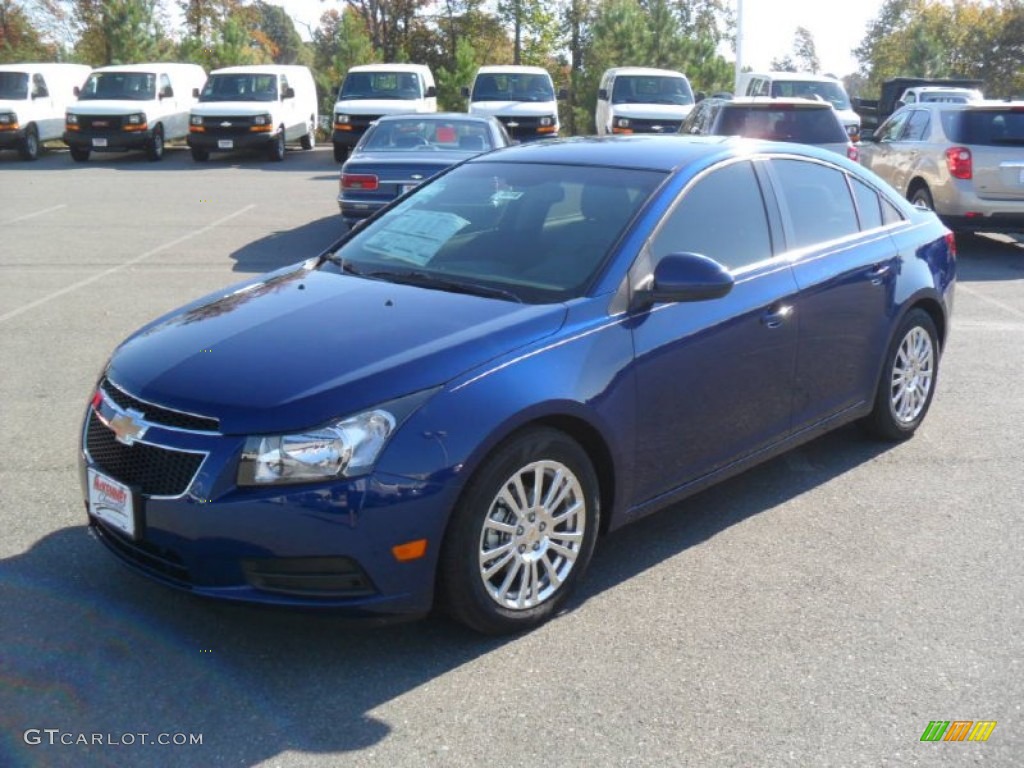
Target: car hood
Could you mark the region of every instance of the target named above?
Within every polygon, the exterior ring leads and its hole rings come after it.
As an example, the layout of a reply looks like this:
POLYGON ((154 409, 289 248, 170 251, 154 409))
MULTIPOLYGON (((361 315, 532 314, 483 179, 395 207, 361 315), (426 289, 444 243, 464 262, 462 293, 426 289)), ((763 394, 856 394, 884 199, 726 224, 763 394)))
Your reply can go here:
POLYGON ((426 108, 425 100, 421 99, 414 100, 396 99, 355 99, 335 102, 334 109, 334 114, 367 115, 382 115, 416 113, 431 111, 426 108))
POLYGON ((661 119, 678 121, 683 119, 693 110, 693 105, 643 104, 620 103, 614 105, 614 117, 620 117, 657 120, 661 119))
POLYGON ((486 101, 473 103, 470 109, 470 114, 496 116, 522 116, 526 117, 535 116, 545 116, 557 114, 557 107, 554 102, 487 101, 486 101))
POLYGON ((78 101, 67 107, 67 111, 79 115, 126 115, 145 112, 153 107, 154 101, 150 100, 89 100, 84 102, 78 101))
POLYGON ((197 301, 142 328, 116 349, 107 371, 111 379, 137 398, 177 410, 218 418, 225 434, 262 434, 309 428, 410 393, 441 385, 466 371, 557 331, 565 319, 564 305, 529 305, 302 268, 276 272, 224 294, 197 301))
POLYGON ((275 102, 271 101, 264 102, 240 101, 226 101, 218 102, 197 103, 191 107, 191 114, 206 117, 251 116, 267 114, 273 111, 275 102))
POLYGON ((16 100, 8 99, 0 99, 0 113, 9 111, 16 112, 25 107, 28 102, 27 99, 16 100))

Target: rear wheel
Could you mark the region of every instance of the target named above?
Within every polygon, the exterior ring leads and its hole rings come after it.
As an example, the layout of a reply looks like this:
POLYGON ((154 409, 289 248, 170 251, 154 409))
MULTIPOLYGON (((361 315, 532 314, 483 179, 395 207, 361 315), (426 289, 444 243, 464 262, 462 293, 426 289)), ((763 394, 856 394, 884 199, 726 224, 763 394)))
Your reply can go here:
POLYGON ((303 150, 312 150, 315 146, 315 123, 309 122, 307 133, 301 138, 300 143, 303 150))
POLYGON ((483 633, 500 634, 532 628, 549 619, 564 603, 576 582, 580 579, 592 555, 599 525, 599 495, 596 474, 586 452, 566 434, 549 428, 535 428, 517 435, 500 446, 474 476, 453 515, 441 554, 440 579, 443 603, 455 619, 483 633))
POLYGON ((915 188, 908 198, 912 204, 934 211, 934 206, 932 197, 927 187, 922 185, 915 188))
POLYGON ((924 420, 933 397, 939 359, 939 345, 936 327, 930 315, 922 309, 913 309, 903 318, 888 350, 872 413, 864 419, 864 426, 874 435, 886 440, 899 441, 909 439, 924 420))
POLYGON ((24 138, 19 149, 19 154, 22 159, 32 161, 38 159, 40 148, 37 129, 33 124, 26 127, 24 138))
POLYGON ((274 138, 270 146, 269 153, 271 161, 279 162, 284 160, 286 148, 285 143, 285 136, 284 127, 281 126, 278 133, 274 138))
POLYGON ((70 155, 75 162, 85 162, 89 159, 91 152, 88 148, 72 147, 70 149, 70 155))
POLYGON ((153 131, 152 137, 147 146, 147 158, 151 161, 155 162, 161 160, 164 154, 164 143, 163 130, 161 126, 157 125, 153 131))

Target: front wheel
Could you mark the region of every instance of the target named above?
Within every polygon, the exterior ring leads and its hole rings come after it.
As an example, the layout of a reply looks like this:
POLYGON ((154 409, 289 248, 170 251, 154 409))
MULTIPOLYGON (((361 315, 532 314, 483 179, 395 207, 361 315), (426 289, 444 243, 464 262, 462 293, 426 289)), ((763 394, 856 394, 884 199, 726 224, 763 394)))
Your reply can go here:
POLYGON ((284 127, 282 125, 278 134, 274 137, 270 146, 269 153, 270 159, 276 162, 280 162, 284 160, 286 151, 284 127))
POLYGON ((158 124, 153 131, 152 137, 149 142, 147 148, 147 158, 151 161, 155 162, 161 160, 164 154, 164 140, 162 127, 158 124))
POLYGON ((870 433, 885 440, 898 441, 909 439, 924 420, 933 396, 939 360, 939 345, 936 327, 930 315, 922 309, 913 309, 903 318, 888 350, 872 413, 864 419, 864 425, 870 433))
POLYGON ((19 149, 19 155, 24 160, 33 161, 38 159, 40 148, 37 130, 34 125, 30 125, 25 129, 25 134, 19 149))
POLYGON ((442 602, 454 618, 472 628, 488 634, 501 634, 528 629, 543 623, 561 607, 588 564, 595 545, 600 520, 598 483, 592 463, 584 450, 565 433, 548 428, 538 428, 523 432, 502 444, 473 477, 455 511, 441 552, 440 577, 442 602))

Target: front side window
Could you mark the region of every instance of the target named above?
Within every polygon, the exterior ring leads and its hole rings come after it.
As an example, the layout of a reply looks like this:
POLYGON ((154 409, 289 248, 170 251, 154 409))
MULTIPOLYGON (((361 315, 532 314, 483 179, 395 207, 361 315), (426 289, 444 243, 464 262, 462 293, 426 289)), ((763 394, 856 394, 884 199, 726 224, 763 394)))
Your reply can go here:
POLYGON ((750 161, 741 161, 712 171, 692 185, 664 220, 651 244, 650 253, 655 263, 669 253, 697 253, 713 259, 729 269, 737 269, 772 257, 771 237, 760 185, 750 161))
POLYGON ((32 96, 38 98, 44 98, 50 96, 44 78, 39 74, 33 74, 33 83, 32 96))
POLYGON ((910 141, 923 141, 926 137, 928 128, 930 124, 930 115, 928 111, 924 109, 918 109, 913 111, 907 121, 906 128, 902 139, 910 141))
POLYGON ((434 181, 423 185, 397 205, 370 222, 342 246, 335 256, 351 271, 398 282, 414 280, 443 287, 444 280, 499 289, 517 300, 535 303, 562 301, 580 295, 604 263, 607 254, 647 198, 664 178, 664 173, 588 166, 555 166, 524 163, 478 162, 463 165, 434 181))
POLYGON ((879 127, 877 134, 878 140, 884 142, 891 142, 899 140, 905 124, 909 116, 909 111, 904 111, 894 115, 879 127))
POLYGON ((788 159, 774 159, 771 164, 780 184, 780 193, 788 210, 793 229, 791 248, 811 247, 855 233, 860 229, 856 212, 844 172, 819 163, 788 159))

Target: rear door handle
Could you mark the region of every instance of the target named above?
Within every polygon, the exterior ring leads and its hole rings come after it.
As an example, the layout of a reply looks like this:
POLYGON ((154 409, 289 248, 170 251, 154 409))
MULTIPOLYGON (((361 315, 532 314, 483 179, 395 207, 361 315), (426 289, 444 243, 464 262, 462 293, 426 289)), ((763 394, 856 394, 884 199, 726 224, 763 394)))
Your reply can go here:
POLYGON ((790 305, 781 305, 773 308, 761 316, 761 323, 766 327, 772 329, 780 327, 793 313, 793 307, 790 305))
POLYGON ((873 266, 867 273, 867 276, 870 278, 872 285, 881 285, 885 276, 891 270, 891 265, 887 264, 881 264, 873 266))

